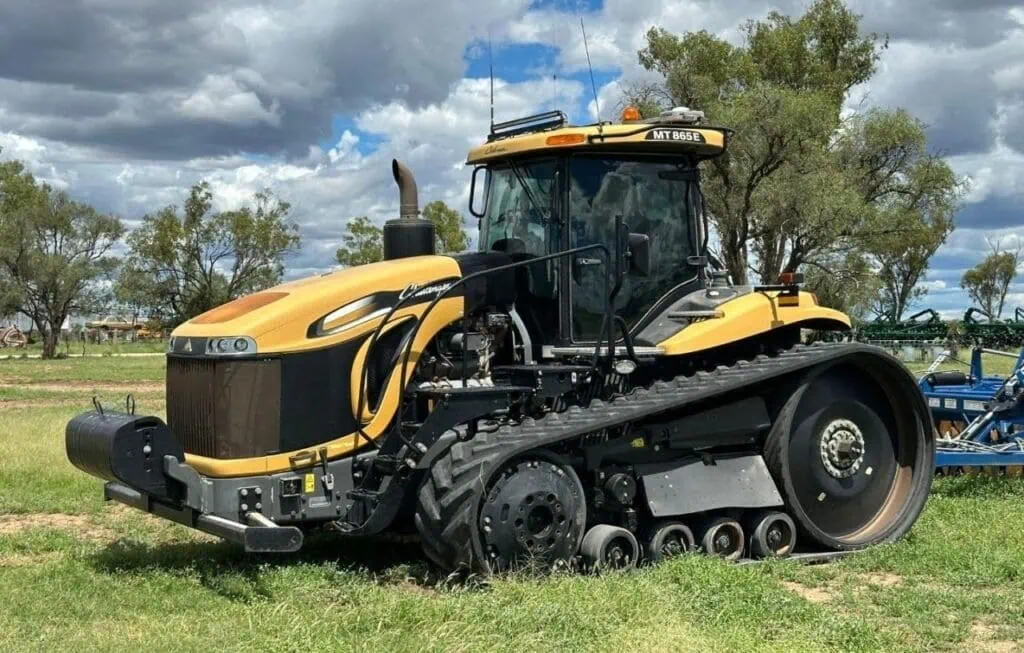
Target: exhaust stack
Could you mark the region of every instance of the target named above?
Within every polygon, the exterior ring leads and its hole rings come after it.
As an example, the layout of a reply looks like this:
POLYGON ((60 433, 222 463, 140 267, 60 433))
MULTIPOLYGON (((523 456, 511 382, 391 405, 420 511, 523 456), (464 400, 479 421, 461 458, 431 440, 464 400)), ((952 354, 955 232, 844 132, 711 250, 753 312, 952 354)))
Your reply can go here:
POLYGON ((383 252, 385 261, 414 256, 431 255, 435 254, 435 232, 433 223, 419 218, 418 192, 414 176, 407 166, 395 159, 392 163, 392 172, 400 193, 400 218, 386 222, 383 229, 383 252))

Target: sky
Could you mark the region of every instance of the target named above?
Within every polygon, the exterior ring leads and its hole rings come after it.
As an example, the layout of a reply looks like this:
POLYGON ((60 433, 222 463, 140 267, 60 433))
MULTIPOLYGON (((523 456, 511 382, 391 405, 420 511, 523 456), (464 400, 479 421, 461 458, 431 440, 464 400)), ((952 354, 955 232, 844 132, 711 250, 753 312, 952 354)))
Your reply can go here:
MULTIPOLYGON (((464 163, 467 150, 485 140, 489 122, 488 38, 494 66, 496 119, 501 120, 558 107, 580 122, 593 120, 595 105, 578 21, 584 18, 602 118, 614 116, 624 84, 647 79, 635 55, 649 26, 678 31, 706 29, 738 43, 738 24, 774 9, 797 15, 808 0, 302 0, 14 0, 0 4, 0 158, 22 160, 40 178, 134 225, 145 213, 183 202, 192 183, 209 180, 219 209, 233 208, 267 187, 292 204, 291 218, 299 224, 304 247, 287 260, 287 277, 296 278, 330 269, 348 219, 365 214, 379 223, 397 215, 398 198, 389 167, 392 157, 406 162, 416 174, 422 203, 438 198, 463 211, 471 235, 477 230, 467 211, 470 170, 464 163)), ((933 307, 950 316, 963 312, 969 300, 958 286, 963 271, 980 261, 993 238, 1010 247, 1024 238, 1024 0, 848 0, 867 30, 891 36, 875 77, 851 93, 850 106, 906 107, 928 124, 929 141, 971 185, 954 234, 934 259, 926 281, 929 293, 918 307, 933 307)), ((1006 304, 1024 306, 1024 274, 1006 304)))

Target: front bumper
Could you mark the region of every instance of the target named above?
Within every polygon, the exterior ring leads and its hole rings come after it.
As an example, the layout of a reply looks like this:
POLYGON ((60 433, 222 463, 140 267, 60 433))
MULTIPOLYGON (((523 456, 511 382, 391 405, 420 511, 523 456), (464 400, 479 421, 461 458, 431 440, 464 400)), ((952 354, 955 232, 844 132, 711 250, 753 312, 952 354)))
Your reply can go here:
POLYGON ((298 551, 303 545, 303 532, 294 526, 279 526, 260 513, 252 512, 245 513, 246 524, 215 515, 202 513, 186 506, 175 507, 155 500, 148 495, 117 482, 108 482, 104 488, 104 500, 114 500, 131 507, 138 509, 241 545, 250 553, 289 553, 298 551))
POLYGON ((346 492, 351 488, 351 459, 316 462, 313 456, 302 466, 285 473, 229 478, 213 478, 201 475, 187 463, 181 446, 160 418, 97 410, 77 416, 68 423, 66 431, 66 451, 68 459, 78 468, 107 482, 104 489, 105 498, 242 545, 248 552, 295 552, 303 545, 303 536, 296 524, 337 520, 351 505, 346 492))

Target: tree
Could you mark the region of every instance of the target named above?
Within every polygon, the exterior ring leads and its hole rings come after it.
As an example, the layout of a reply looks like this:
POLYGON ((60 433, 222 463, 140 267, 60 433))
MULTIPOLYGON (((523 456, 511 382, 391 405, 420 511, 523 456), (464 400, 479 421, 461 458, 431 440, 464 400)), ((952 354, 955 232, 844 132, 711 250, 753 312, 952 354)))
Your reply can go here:
POLYGON ((54 358, 62 327, 70 315, 92 313, 105 299, 106 292, 97 282, 107 274, 117 262, 108 252, 124 233, 124 226, 118 218, 101 213, 86 204, 74 201, 65 193, 39 183, 26 171, 20 162, 0 163, 0 298, 7 309, 13 308, 29 317, 34 323, 42 339, 44 358, 54 358))
POLYGON ((286 220, 291 205, 276 198, 268 190, 255 193, 251 204, 235 210, 213 212, 213 195, 207 181, 192 186, 182 212, 174 205, 143 217, 141 225, 130 234, 128 242, 131 251, 126 268, 142 278, 137 282, 152 297, 148 307, 152 314, 163 316, 165 323, 180 323, 228 301, 277 284, 283 278, 283 257, 297 249, 300 243, 296 225, 286 220))
POLYGON ((1020 265, 1022 249, 1019 245, 1014 251, 1001 251, 1001 241, 989 242, 992 252, 979 264, 965 272, 960 284, 967 292, 972 301, 980 305, 981 309, 993 319, 999 319, 1002 313, 1007 293, 1020 265))
POLYGON ((449 207, 442 201, 429 202, 424 208, 422 214, 424 219, 431 221, 435 227, 435 246, 437 253, 442 254, 458 253, 466 250, 469 246, 469 237, 463 229, 463 216, 457 211, 449 207))
POLYGON ((951 230, 951 223, 937 222, 930 224, 922 224, 919 229, 898 238, 879 238, 871 248, 880 284, 879 293, 876 297, 872 309, 877 316, 883 316, 893 321, 900 321, 908 307, 927 293, 927 289, 918 285, 927 271, 930 259, 948 236, 951 230))
POLYGON ((343 245, 336 251, 336 259, 340 264, 349 267, 377 262, 383 259, 382 230, 365 216, 361 216, 353 219, 348 223, 346 232, 343 237, 343 245))
POLYGON ((880 280, 872 266, 872 261, 861 252, 853 251, 840 255, 836 255, 817 264, 807 267, 805 287, 808 291, 814 293, 820 304, 840 311, 848 315, 855 322, 864 322, 871 312, 872 303, 879 293, 880 280))
POLYGON ((743 46, 735 46, 705 31, 686 33, 681 38, 655 27, 646 34, 647 46, 638 53, 640 64, 663 75, 665 81, 660 94, 647 88, 636 98, 647 113, 671 104, 702 108, 713 121, 736 130, 727 153, 713 160, 705 172, 705 194, 709 211, 720 237, 722 259, 735 283, 747 283, 752 240, 765 239, 762 253, 777 260, 782 256, 768 245, 770 237, 779 242, 778 227, 762 220, 784 192, 792 193, 810 187, 811 179, 798 184, 800 162, 820 159, 840 124, 840 111, 849 88, 870 78, 884 43, 875 35, 859 34, 859 17, 848 10, 840 0, 816 0, 798 20, 772 11, 764 21, 749 21, 741 28, 747 40, 743 46), (771 182, 786 173, 791 178, 771 187, 771 182))
MULTIPOLYGON (((151 310, 154 304, 153 299, 157 294, 151 282, 151 277, 129 262, 118 265, 116 276, 113 280, 113 296, 115 300, 129 311, 131 323, 136 326, 142 313, 151 310)), ((149 317, 157 317, 153 315, 149 317)))
MULTIPOLYGON (((924 124, 902 109, 843 112, 850 89, 870 79, 888 39, 860 31, 860 17, 849 10, 841 0, 816 0, 797 19, 772 11, 764 21, 748 21, 741 28, 746 41, 738 47, 704 31, 676 36, 656 27, 646 34, 646 46, 638 54, 641 65, 662 75, 663 83, 629 88, 627 95, 646 117, 668 106, 685 105, 703 109, 711 122, 735 129, 727 153, 706 163, 703 188, 709 215, 719 237, 719 255, 735 283, 746 283, 750 272, 769 284, 785 271, 804 270, 823 292, 842 305, 853 300, 829 282, 847 275, 860 279, 866 265, 877 278, 857 287, 879 289, 872 309, 899 316, 925 290, 916 286, 927 270, 929 259, 948 237, 965 186, 940 156, 928 151, 924 124)), ((866 306, 858 292, 856 311, 866 306)))
MULTIPOLYGON (((382 229, 365 216, 361 216, 349 221, 342 245, 336 252, 336 258, 339 263, 348 267, 376 262, 383 260, 383 242, 382 229)), ((449 207, 442 201, 432 201, 423 208, 422 217, 435 225, 435 251, 439 254, 450 254, 465 251, 469 245, 469 237, 463 229, 463 216, 457 211, 449 207)))

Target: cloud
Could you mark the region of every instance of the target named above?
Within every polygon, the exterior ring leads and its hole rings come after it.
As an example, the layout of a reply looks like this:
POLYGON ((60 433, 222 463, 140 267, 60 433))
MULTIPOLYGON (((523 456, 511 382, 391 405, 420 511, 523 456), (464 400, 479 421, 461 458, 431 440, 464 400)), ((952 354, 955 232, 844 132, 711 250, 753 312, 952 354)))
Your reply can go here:
POLYGON ((223 156, 242 152, 296 156, 327 136, 332 115, 355 112, 399 98, 414 108, 443 101, 465 71, 463 55, 467 41, 485 34, 488 25, 504 21, 525 10, 528 0, 493 0, 484 4, 466 0, 389 0, 304 1, 178 0, 171 2, 142 2, 135 0, 70 0, 58 3, 2 3, 0 15, 0 130, 105 149, 125 156, 183 160, 199 156, 223 156))
MULTIPOLYGON (((302 159, 257 161, 238 156, 198 158, 183 162, 126 162, 91 146, 75 146, 0 132, 1 157, 23 159, 36 175, 49 182, 73 187, 76 195, 101 207, 129 217, 132 225, 145 212, 184 201, 189 186, 204 179, 211 183, 217 210, 231 209, 249 200, 255 192, 268 188, 292 204, 291 218, 299 224, 304 247, 287 261, 290 277, 331 267, 347 221, 363 214, 378 224, 397 216, 398 196, 391 174, 390 160, 395 156, 409 165, 417 178, 422 204, 438 198, 466 214, 469 174, 465 161, 468 150, 484 142, 489 126, 489 79, 464 79, 457 83, 443 101, 416 108, 399 99, 372 106, 355 116, 358 132, 382 138, 376 150, 366 156, 359 151, 360 135, 346 130, 331 148, 308 147, 302 159)), ((511 84, 495 79, 495 96, 498 120, 536 112, 552 101, 550 85, 543 79, 511 84)), ((569 81, 559 85, 558 105, 577 105, 581 101, 583 85, 569 81)), ((475 237, 476 224, 467 218, 466 230, 475 237)))
MULTIPOLYGON (((23 159, 37 176, 135 224, 144 213, 184 200, 189 185, 205 178, 213 184, 219 209, 236 205, 266 186, 291 202, 305 245, 288 263, 291 278, 330 268, 347 220, 363 214, 380 223, 397 213, 397 193, 390 175, 390 158, 406 160, 416 173, 423 202, 439 198, 464 211, 469 198, 465 151, 484 140, 489 120, 489 84, 477 61, 471 77, 466 72, 490 32, 503 62, 495 85, 498 121, 557 106, 585 119, 596 118, 578 17, 584 15, 603 119, 614 118, 625 86, 653 78, 636 61, 647 29, 656 25, 675 32, 704 29, 739 43, 741 22, 775 10, 796 14, 808 6, 805 0, 675 0, 493 0, 484 4, 465 0, 173 0, 65 0, 61 2, 0 2, 0 157, 23 159), (558 96, 553 102, 551 73, 558 73, 558 96)), ((1024 11, 1017 0, 848 0, 867 28, 893 37, 875 78, 857 91, 851 103, 907 107, 929 124, 929 140, 972 185, 956 231, 931 263, 928 300, 952 311, 966 303, 958 278, 987 252, 985 237, 1024 235, 1024 56, 1024 11)))

